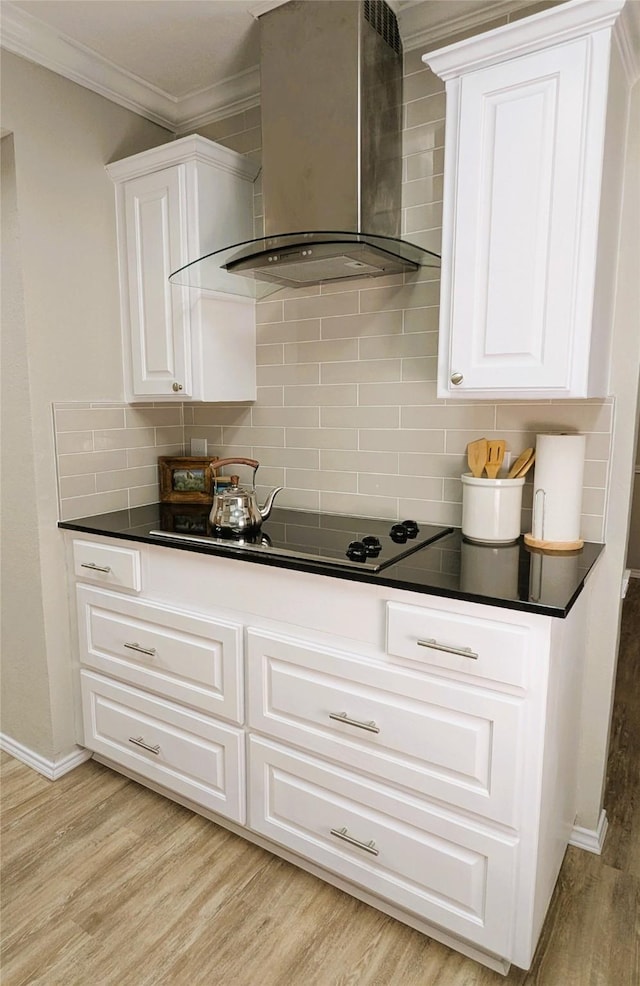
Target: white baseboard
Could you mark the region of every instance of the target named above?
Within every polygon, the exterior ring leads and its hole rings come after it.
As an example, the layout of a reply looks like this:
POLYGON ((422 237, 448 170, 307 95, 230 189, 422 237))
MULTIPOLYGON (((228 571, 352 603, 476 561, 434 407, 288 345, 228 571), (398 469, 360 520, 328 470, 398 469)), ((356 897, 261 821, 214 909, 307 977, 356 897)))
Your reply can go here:
POLYGON ((43 775, 52 781, 57 779, 92 757, 92 752, 77 745, 74 751, 58 759, 50 760, 38 754, 4 734, 0 733, 0 749, 9 754, 43 775))
POLYGON ((608 823, 604 808, 601 812, 596 830, 583 828, 577 825, 573 828, 569 844, 578 848, 600 855, 604 846, 608 823))

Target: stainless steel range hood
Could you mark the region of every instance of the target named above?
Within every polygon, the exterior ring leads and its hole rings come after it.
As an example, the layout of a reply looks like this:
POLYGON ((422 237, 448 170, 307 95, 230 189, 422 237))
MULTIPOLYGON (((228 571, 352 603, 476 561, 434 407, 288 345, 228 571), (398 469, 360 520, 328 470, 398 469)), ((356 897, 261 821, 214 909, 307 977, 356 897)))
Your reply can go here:
POLYGON ((402 108, 402 48, 395 15, 384 0, 292 0, 260 16, 261 42, 262 185, 265 236, 205 256, 170 275, 173 282, 260 296, 282 286, 295 287, 349 278, 415 271, 421 266, 439 267, 440 257, 400 238, 402 161, 401 150, 402 108))

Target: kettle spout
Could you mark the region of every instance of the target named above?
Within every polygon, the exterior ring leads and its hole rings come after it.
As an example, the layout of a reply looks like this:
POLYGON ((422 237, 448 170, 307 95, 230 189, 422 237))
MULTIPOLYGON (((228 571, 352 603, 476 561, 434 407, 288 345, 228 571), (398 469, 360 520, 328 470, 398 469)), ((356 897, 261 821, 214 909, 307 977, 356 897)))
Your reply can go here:
POLYGON ((284 489, 284 487, 279 487, 273 489, 268 495, 264 505, 260 510, 260 514, 263 521, 267 520, 270 515, 276 495, 284 489))

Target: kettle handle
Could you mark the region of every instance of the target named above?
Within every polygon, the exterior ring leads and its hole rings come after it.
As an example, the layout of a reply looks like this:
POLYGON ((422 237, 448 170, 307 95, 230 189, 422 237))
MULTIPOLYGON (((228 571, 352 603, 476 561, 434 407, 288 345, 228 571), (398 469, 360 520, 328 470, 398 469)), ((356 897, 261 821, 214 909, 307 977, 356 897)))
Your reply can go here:
POLYGON ((222 467, 231 464, 242 464, 250 466, 256 471, 259 466, 259 462, 256 460, 248 458, 228 458, 211 461, 211 469, 215 472, 222 467))

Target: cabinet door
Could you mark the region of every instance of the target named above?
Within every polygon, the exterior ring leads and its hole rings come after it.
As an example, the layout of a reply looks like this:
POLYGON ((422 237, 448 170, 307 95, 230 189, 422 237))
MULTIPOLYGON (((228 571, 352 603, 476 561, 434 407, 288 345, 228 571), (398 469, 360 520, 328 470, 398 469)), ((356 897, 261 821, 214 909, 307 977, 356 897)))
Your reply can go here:
POLYGON ((402 793, 298 751, 252 736, 249 742, 248 824, 253 830, 413 914, 500 956, 509 957, 514 912, 515 880, 519 841, 515 835, 489 830, 438 805, 402 793))
POLYGON ((159 698, 85 670, 80 672, 85 746, 100 755, 172 791, 242 824, 245 820, 244 736, 242 731, 159 698))
POLYGON ((169 168, 133 179, 125 183, 124 198, 129 295, 131 369, 133 397, 157 396, 181 399, 192 394, 191 369, 189 289, 169 284, 169 274, 187 262, 187 237, 186 214, 184 207, 186 174, 184 164, 169 168))
POLYGON ((441 319, 442 341, 439 393, 444 396, 522 396, 522 390, 538 396, 570 396, 578 379, 586 386, 589 344, 578 296, 584 297, 584 284, 579 284, 581 255, 589 245, 585 221, 589 224, 598 203, 585 195, 584 158, 588 133, 585 105, 590 66, 589 39, 582 39, 466 74, 447 90, 447 139, 454 145, 443 222, 445 234, 441 319))

